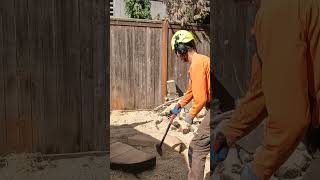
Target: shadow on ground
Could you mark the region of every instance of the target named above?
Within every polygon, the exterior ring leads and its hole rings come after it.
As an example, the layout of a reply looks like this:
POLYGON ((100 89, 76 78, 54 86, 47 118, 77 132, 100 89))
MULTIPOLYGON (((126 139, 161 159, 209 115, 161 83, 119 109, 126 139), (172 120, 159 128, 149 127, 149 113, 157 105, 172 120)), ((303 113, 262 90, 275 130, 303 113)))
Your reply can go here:
MULTIPOLYGON (((179 180, 179 179, 183 180, 187 179, 188 169, 187 162, 185 159, 183 154, 175 151, 167 145, 165 144, 162 145, 163 155, 161 156, 158 155, 155 146, 148 143, 144 145, 132 145, 135 148, 144 152, 152 154, 156 156, 156 165, 154 169, 146 171, 141 173, 135 174, 125 172, 118 170, 111 170, 111 174, 110 178, 114 180, 130 179, 161 180, 175 179, 179 180)), ((144 122, 140 122, 129 124, 110 125, 110 144, 117 142, 121 142, 130 145, 130 143, 127 138, 136 135, 143 135, 160 144, 160 140, 164 133, 164 129, 157 132, 156 138, 150 135, 150 125, 153 124, 151 121, 146 121, 144 122), (146 132, 141 132, 141 129, 146 129, 146 132), (136 129, 140 126, 139 130, 136 129)), ((186 151, 186 145, 182 146, 182 151, 186 151)))

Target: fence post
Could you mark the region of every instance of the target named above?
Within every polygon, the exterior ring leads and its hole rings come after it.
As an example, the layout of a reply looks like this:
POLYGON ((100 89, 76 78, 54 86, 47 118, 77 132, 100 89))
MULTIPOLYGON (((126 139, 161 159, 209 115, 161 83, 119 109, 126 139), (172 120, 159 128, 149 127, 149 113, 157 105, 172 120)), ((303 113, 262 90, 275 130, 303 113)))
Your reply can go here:
POLYGON ((161 48, 162 54, 161 72, 161 94, 162 102, 166 102, 165 101, 167 90, 166 84, 167 80, 167 76, 168 60, 168 21, 169 20, 165 19, 162 26, 162 50, 161 48))

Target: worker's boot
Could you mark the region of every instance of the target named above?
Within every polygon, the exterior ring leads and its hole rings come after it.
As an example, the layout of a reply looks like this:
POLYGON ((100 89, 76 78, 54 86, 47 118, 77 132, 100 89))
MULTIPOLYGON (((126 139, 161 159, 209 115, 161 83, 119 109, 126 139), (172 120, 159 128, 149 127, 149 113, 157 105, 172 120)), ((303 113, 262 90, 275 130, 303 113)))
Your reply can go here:
POLYGON ((256 176, 255 172, 251 163, 247 164, 243 167, 240 177, 240 180, 258 180, 257 176, 256 176))

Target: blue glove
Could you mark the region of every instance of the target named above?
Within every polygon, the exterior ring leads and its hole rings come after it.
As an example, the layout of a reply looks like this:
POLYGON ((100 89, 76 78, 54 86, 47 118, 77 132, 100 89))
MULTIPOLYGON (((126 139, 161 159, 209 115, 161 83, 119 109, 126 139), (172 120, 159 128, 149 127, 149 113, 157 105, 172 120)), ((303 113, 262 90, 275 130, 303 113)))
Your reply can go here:
POLYGON ((210 164, 210 168, 211 172, 215 172, 214 171, 219 162, 221 162, 225 160, 228 154, 229 150, 225 136, 220 132, 218 132, 213 139, 212 143, 211 141, 210 156, 211 160, 210 164))
POLYGON ((229 150, 230 149, 226 146, 222 148, 221 148, 218 152, 217 154, 212 146, 210 149, 210 160, 211 158, 210 165, 210 171, 213 172, 214 172, 215 168, 217 167, 218 163, 224 161, 226 158, 228 154, 229 150))
POLYGON ((170 111, 171 113, 172 114, 173 114, 177 116, 180 112, 181 111, 181 107, 180 104, 178 104, 170 111))

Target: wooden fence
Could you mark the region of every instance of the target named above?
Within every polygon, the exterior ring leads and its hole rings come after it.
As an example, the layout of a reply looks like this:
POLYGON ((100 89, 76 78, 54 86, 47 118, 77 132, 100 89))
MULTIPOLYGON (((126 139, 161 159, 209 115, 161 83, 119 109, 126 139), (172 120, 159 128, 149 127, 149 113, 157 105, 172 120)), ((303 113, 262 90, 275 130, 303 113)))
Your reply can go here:
MULTIPOLYGON (((110 93, 110 97, 111 109, 125 109, 129 110, 136 109, 150 109, 162 103, 161 82, 162 71, 161 66, 165 49, 168 52, 167 57, 167 80, 176 80, 179 88, 184 92, 188 82, 188 65, 177 60, 170 46, 170 40, 174 32, 182 27, 173 24, 169 24, 167 41, 163 50, 162 45, 162 41, 163 21, 157 21, 135 20, 126 19, 112 18, 110 24, 110 93)), ((208 27, 190 26, 189 29, 193 31, 197 39, 197 47, 199 52, 209 56, 210 45, 208 36, 209 32, 208 27)))
POLYGON ((210 25, 211 33, 211 37, 213 37, 212 46, 214 50, 211 55, 214 60, 211 67, 213 80, 214 80, 212 88, 214 92, 214 96, 219 99, 230 105, 234 100, 239 98, 246 93, 251 70, 251 58, 255 50, 254 41, 252 41, 251 30, 253 26, 256 12, 256 7, 249 3, 245 2, 230 0, 225 0, 223 1, 212 1, 211 6, 211 21, 210 25))
POLYGON ((108 106, 107 98, 108 82, 106 47, 106 27, 105 0, 99 0, 53 0, 18 0, 12 1, 0 1, 0 44, 1 48, 0 55, 0 153, 19 152, 64 153, 87 151, 103 151, 108 150, 107 142, 108 136, 106 125, 108 106))

